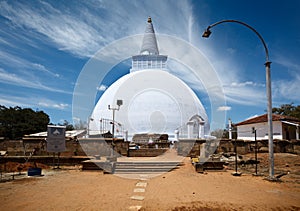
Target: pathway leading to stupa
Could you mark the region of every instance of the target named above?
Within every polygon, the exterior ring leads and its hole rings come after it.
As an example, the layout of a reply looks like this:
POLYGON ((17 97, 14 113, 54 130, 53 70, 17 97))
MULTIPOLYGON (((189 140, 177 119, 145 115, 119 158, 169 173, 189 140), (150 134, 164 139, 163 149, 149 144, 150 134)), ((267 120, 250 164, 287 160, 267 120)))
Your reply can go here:
POLYGON ((129 208, 129 210, 141 210, 142 206, 142 202, 144 199, 145 198, 144 193, 146 192, 146 188, 148 184, 147 182, 148 178, 148 175, 144 174, 142 174, 141 173, 140 178, 136 184, 134 189, 133 190, 133 194, 130 198, 130 201, 131 199, 133 206, 132 204, 129 208))

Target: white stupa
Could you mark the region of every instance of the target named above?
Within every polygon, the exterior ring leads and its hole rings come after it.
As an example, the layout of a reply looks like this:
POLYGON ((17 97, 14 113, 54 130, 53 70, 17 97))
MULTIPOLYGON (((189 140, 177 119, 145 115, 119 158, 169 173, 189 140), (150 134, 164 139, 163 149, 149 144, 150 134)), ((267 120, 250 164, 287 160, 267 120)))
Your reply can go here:
POLYGON ((103 94, 97 103, 92 113, 89 123, 89 128, 92 134, 101 134, 112 130, 112 124, 103 125, 103 120, 108 119, 111 124, 112 122, 113 111, 108 109, 108 104, 113 108, 117 108, 117 100, 122 100, 123 102, 118 111, 115 111, 115 134, 122 134, 123 130, 127 131, 129 139, 135 134, 144 133, 160 133, 168 134, 170 139, 175 138, 179 135, 189 138, 202 138, 209 133, 209 122, 205 111, 200 101, 190 87, 189 87, 180 79, 169 73, 166 65, 167 59, 167 55, 159 55, 158 46, 151 18, 149 16, 141 49, 139 55, 132 56, 132 67, 129 74, 122 77, 112 84, 103 94))

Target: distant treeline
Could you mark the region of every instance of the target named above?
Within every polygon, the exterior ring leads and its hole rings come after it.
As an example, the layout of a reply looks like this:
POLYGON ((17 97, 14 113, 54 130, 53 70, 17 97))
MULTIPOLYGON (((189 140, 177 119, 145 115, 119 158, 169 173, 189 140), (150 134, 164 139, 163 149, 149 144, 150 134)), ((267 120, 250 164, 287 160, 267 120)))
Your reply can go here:
POLYGON ((292 103, 288 104, 284 104, 277 108, 273 108, 272 111, 273 113, 283 115, 294 117, 299 119, 300 121, 300 105, 294 106, 293 104, 295 103, 292 103))
POLYGON ((25 134, 29 134, 48 130, 47 129, 47 126, 51 120, 48 115, 42 111, 35 111, 30 108, 22 108, 18 106, 14 107, 10 107, 8 108, 4 106, 0 105, 0 136, 9 139, 13 139, 11 140, 22 138, 25 134))
MULTIPOLYGON (((18 106, 14 107, 7 107, 0 105, 0 137, 7 139, 14 140, 21 139, 24 135, 28 135, 34 133, 47 131, 47 125, 54 125, 50 121, 49 115, 42 111, 35 111, 30 108, 22 108, 18 106)), ((66 130, 73 130, 74 128, 72 124, 65 120, 63 124, 57 124, 59 125, 66 126, 66 130)))

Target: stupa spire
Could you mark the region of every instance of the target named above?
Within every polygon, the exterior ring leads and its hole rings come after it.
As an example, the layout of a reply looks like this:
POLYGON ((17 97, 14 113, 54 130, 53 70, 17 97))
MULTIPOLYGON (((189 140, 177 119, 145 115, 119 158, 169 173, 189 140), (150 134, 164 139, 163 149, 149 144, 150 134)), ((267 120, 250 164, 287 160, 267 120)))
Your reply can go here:
POLYGON ((148 17, 146 30, 143 38, 143 42, 141 47, 140 54, 132 56, 132 67, 130 71, 131 72, 139 71, 141 70, 158 69, 162 70, 166 69, 166 67, 167 55, 159 55, 158 47, 156 37, 152 23, 151 17, 148 17))
POLYGON ((159 55, 158 47, 155 32, 153 26, 151 17, 148 17, 147 24, 144 35, 143 40, 143 41, 140 53, 142 55, 159 55))

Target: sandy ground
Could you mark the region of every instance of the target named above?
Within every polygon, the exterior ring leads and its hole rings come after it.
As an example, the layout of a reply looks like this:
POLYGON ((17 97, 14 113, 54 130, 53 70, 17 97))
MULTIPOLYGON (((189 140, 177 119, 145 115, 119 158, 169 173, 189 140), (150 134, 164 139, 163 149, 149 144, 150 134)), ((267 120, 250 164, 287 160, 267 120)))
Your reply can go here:
POLYGON ((282 182, 270 182, 263 179, 263 177, 255 177, 248 173, 244 174, 240 177, 231 176, 232 170, 221 171, 217 172, 207 172, 203 174, 196 173, 188 158, 184 160, 185 165, 173 171, 151 178, 151 175, 142 174, 139 179, 129 179, 96 171, 81 171, 77 168, 66 170, 43 170, 44 176, 19 179, 10 182, 0 183, 0 210, 47 210, 300 210, 300 205, 299 156, 291 155, 292 159, 289 160, 289 155, 283 155, 275 155, 275 161, 283 163, 285 167, 291 168, 293 173, 282 177, 282 182))

